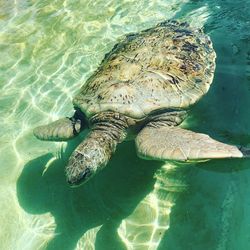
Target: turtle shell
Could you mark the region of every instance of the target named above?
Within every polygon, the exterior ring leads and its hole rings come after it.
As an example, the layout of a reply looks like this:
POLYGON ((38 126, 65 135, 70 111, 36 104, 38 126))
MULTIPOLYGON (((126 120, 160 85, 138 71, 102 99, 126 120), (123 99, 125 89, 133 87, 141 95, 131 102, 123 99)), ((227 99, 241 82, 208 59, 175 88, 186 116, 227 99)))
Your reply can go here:
POLYGON ((212 81, 215 68, 215 61, 216 55, 213 49, 211 41, 207 35, 205 35, 201 29, 195 30, 190 27, 187 23, 180 23, 176 21, 167 21, 157 25, 157 26, 137 33, 128 35, 107 54, 96 71, 87 81, 73 100, 75 107, 79 108, 89 117, 97 113, 105 111, 113 111, 121 113, 134 118, 142 118, 155 111, 163 109, 182 108, 184 109, 198 101, 208 90, 212 81))

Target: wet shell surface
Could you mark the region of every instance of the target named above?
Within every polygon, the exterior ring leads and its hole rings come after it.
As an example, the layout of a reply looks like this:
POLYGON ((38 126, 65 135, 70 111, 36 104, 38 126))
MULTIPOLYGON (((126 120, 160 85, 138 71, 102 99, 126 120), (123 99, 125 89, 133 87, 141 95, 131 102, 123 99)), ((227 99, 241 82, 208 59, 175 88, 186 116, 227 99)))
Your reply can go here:
POLYGON ((210 38, 200 29, 196 30, 192 29, 187 23, 180 23, 176 21, 167 21, 156 25, 158 26, 137 33, 128 35, 107 54, 94 74, 89 78, 73 101, 74 106, 79 108, 89 117, 97 113, 105 111, 113 111, 121 113, 134 118, 142 118, 155 111, 163 109, 180 108, 186 108, 199 100, 208 90, 212 82, 215 68, 215 61, 216 55, 213 49, 210 38))

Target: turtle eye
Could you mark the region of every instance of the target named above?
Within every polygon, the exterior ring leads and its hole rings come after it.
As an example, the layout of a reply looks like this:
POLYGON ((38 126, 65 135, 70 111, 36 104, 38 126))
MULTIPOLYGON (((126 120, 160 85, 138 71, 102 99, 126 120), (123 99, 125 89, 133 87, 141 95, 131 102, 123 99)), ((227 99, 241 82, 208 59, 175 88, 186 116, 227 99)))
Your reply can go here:
POLYGON ((89 168, 87 167, 84 171, 77 176, 76 176, 73 178, 68 178, 67 183, 68 181, 68 184, 72 187, 78 187, 86 182, 91 176, 91 172, 89 168))
POLYGON ((84 171, 84 172, 81 173, 81 178, 80 176, 81 182, 85 182, 85 180, 86 180, 90 177, 91 173, 90 168, 87 167, 84 171))

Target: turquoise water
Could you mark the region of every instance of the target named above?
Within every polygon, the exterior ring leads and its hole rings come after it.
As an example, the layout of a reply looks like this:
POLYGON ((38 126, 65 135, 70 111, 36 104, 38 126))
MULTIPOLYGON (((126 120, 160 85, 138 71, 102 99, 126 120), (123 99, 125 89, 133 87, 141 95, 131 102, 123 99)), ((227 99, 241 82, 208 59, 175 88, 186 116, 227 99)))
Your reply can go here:
POLYGON ((192 26, 201 27, 210 35, 217 53, 217 65, 214 82, 208 93, 192 110, 184 125, 195 131, 207 133, 217 139, 230 143, 247 145, 250 141, 250 23, 250 4, 249 0, 237 1, 230 0, 184 1, 173 0, 139 1, 127 0, 115 1, 24 1, 0 0, 0 7, 0 118, 0 249, 9 250, 64 249, 62 250, 81 249, 117 250, 124 249, 167 249, 180 250, 184 249, 241 250, 250 249, 250 199, 249 195, 250 179, 250 160, 220 160, 187 165, 140 160, 136 155, 133 142, 127 142, 120 145, 112 160, 104 170, 84 186, 76 189, 70 189, 65 182, 64 167, 70 154, 80 141, 80 137, 68 143, 39 142, 32 136, 32 128, 72 113, 71 99, 80 87, 96 68, 104 56, 122 35, 148 28, 161 21, 171 18, 178 18, 190 22, 192 26))

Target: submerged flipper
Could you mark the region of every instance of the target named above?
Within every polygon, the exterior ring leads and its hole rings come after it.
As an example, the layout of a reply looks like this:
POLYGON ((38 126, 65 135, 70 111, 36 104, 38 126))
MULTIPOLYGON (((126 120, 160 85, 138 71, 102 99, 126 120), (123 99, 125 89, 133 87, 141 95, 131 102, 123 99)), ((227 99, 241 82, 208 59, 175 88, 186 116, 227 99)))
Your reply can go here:
POLYGON ((34 135, 39 139, 41 140, 54 141, 65 141, 70 139, 74 137, 79 134, 83 127, 81 119, 76 118, 75 115, 71 118, 62 118, 47 125, 41 126, 38 127, 33 130, 34 135))
POLYGON ((139 133, 136 139, 136 144, 138 155, 143 158, 149 159, 168 160, 181 160, 179 161, 198 160, 220 158, 229 158, 236 157, 234 158, 249 157, 250 155, 250 148, 239 147, 222 143, 213 139, 207 135, 190 131, 179 127, 169 127, 165 126, 161 127, 157 127, 147 126, 139 133))

